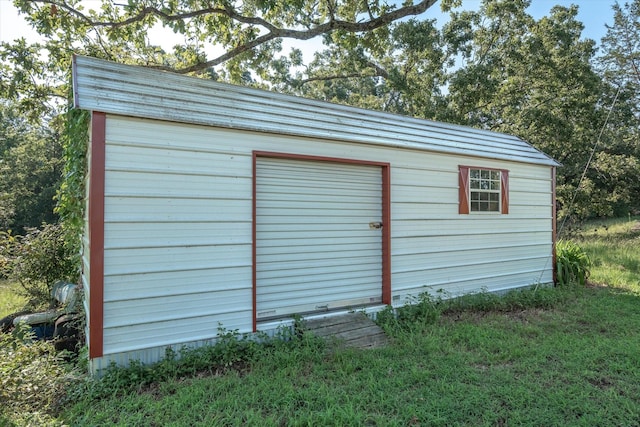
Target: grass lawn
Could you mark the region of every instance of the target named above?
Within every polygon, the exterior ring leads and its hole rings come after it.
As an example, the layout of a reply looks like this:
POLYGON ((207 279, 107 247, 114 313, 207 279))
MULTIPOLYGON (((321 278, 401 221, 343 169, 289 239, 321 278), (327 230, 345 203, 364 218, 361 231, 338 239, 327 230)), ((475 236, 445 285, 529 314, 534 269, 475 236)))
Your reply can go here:
POLYGON ((554 426, 640 426, 640 301, 637 294, 624 290, 596 287, 577 291, 564 291, 563 302, 550 309, 531 309, 512 312, 466 312, 442 316, 435 324, 413 323, 408 330, 397 329, 393 335, 394 345, 380 350, 326 352, 313 344, 280 347, 262 353, 242 370, 219 375, 171 379, 130 392, 116 393, 105 398, 80 401, 61 417, 68 424, 109 425, 361 425, 505 426, 509 425, 554 426))
POLYGON ((247 358, 238 349, 223 353, 227 361, 242 360, 228 369, 219 364, 207 369, 198 368, 194 375, 164 375, 161 380, 148 381, 150 371, 142 369, 120 370, 101 382, 85 382, 72 390, 64 411, 47 418, 53 425, 128 426, 294 425, 447 426, 640 426, 640 235, 628 221, 612 221, 585 229, 574 238, 590 255, 594 264, 590 280, 595 284, 586 288, 545 288, 521 294, 525 307, 487 310, 487 303, 477 304, 474 309, 448 311, 434 320, 432 314, 416 315, 403 322, 386 324, 393 343, 385 349, 327 351, 318 340, 306 339, 256 347, 247 358))
POLYGON ((92 425, 340 425, 521 426, 640 426, 640 232, 632 231, 632 223, 614 221, 580 234, 576 239, 587 250, 593 261, 592 282, 613 286, 591 286, 584 289, 540 289, 532 308, 506 311, 460 311, 443 315, 434 323, 416 318, 403 325, 390 328, 393 344, 387 348, 367 351, 345 350, 326 352, 313 341, 282 345, 260 351, 239 370, 170 379, 135 388, 125 386, 118 392, 117 381, 111 395, 82 399, 62 415, 61 420, 69 424, 92 425))

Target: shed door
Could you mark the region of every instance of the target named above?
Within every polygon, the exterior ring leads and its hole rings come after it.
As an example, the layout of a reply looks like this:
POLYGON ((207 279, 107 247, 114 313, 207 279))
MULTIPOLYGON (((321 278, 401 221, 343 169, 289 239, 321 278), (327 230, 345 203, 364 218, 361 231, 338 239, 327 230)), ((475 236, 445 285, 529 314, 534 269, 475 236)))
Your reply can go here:
POLYGON ((262 319, 382 302, 382 174, 379 166, 259 157, 256 161, 256 320, 262 319))

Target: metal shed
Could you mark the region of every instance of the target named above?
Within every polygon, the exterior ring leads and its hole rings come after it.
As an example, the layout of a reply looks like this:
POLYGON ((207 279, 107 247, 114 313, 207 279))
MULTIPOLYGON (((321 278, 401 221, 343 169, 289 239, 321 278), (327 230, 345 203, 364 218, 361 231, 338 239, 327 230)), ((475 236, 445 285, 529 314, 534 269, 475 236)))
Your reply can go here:
POLYGON ((122 365, 134 358, 148 363, 161 359, 167 346, 200 345, 215 341, 219 326, 240 332, 271 331, 291 321, 293 313, 313 317, 360 309, 374 313, 388 305, 401 306, 423 292, 443 291, 450 296, 483 290, 499 291, 553 281, 555 226, 555 161, 515 136, 350 107, 77 56, 73 60, 74 106, 92 112, 82 279, 85 291, 91 370, 98 371, 113 361, 122 365))

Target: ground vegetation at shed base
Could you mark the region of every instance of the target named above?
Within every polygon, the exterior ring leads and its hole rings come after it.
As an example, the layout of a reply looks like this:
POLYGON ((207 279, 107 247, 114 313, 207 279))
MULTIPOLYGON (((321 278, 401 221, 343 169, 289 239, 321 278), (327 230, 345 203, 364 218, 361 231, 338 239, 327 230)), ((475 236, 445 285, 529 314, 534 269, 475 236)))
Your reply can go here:
POLYGON ((640 366, 636 360, 640 337, 627 333, 640 325, 637 308, 640 289, 616 289, 605 287, 588 287, 581 289, 541 289, 546 306, 537 303, 530 307, 486 310, 471 306, 444 312, 436 318, 425 319, 417 316, 396 327, 388 328, 394 344, 382 349, 326 351, 322 344, 314 340, 286 343, 261 349, 236 369, 171 378, 139 387, 123 384, 122 391, 92 399, 90 392, 81 398, 61 416, 69 424, 112 425, 156 425, 169 422, 179 425, 230 425, 240 423, 266 425, 487 425, 630 425, 640 421, 640 366))

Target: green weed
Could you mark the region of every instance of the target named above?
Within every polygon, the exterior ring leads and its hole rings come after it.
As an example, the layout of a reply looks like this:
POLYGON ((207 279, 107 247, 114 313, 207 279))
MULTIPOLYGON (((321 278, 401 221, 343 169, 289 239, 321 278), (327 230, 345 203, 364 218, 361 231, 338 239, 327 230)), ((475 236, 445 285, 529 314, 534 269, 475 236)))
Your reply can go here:
POLYGON ((484 291, 451 298, 441 292, 434 296, 428 292, 421 293, 418 297, 404 306, 394 310, 389 307, 378 314, 377 323, 390 334, 397 334, 402 331, 419 332, 436 323, 442 315, 450 315, 468 312, 508 312, 532 309, 551 309, 564 302, 571 296, 572 292, 555 289, 550 287, 541 286, 524 289, 517 289, 501 294, 484 291))
MULTIPOLYGON (((389 347, 372 350, 335 349, 327 352, 324 342, 297 330, 283 329, 278 339, 249 340, 236 332, 221 330, 220 345, 195 349, 168 350, 165 359, 152 367, 134 363, 128 368, 115 368, 102 379, 66 383, 65 411, 57 414, 57 403, 38 407, 15 406, 0 410, 0 424, 37 425, 201 425, 425 425, 436 426, 463 425, 485 426, 508 425, 585 425, 616 426, 639 425, 640 368, 637 357, 640 335, 628 333, 640 328, 638 305, 640 290, 638 233, 627 223, 610 223, 582 231, 574 238, 593 261, 590 281, 616 286, 558 287, 536 287, 500 295, 483 292, 454 299, 442 293, 424 294, 416 299, 417 305, 378 313, 378 320, 393 338, 389 347)), ((41 402, 53 402, 43 395, 41 402)))
POLYGON ((563 286, 577 285, 581 286, 585 286, 589 277, 591 262, 587 254, 582 248, 572 241, 561 240, 556 243, 556 259, 557 281, 558 285, 563 286))

